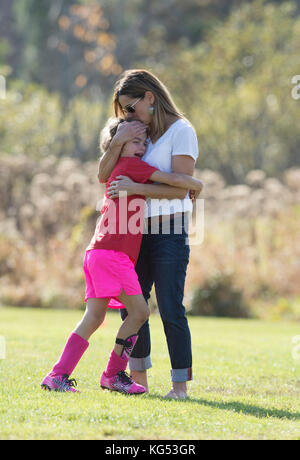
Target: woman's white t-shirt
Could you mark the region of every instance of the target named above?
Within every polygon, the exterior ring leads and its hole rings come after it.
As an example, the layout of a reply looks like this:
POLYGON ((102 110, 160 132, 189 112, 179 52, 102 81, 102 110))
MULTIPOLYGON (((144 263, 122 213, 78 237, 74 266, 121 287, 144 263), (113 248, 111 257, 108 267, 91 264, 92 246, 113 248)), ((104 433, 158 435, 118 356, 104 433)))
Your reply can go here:
MULTIPOLYGON (((171 125, 165 133, 153 144, 149 141, 146 152, 142 160, 164 172, 172 173, 172 157, 178 155, 184 155, 192 157, 196 161, 199 154, 197 137, 194 129, 185 119, 179 119, 171 125)), ((168 215, 179 212, 188 212, 192 213, 194 209, 188 193, 184 200, 176 199, 171 200, 161 199, 162 200, 146 198, 145 214, 145 218, 160 215, 168 215)))

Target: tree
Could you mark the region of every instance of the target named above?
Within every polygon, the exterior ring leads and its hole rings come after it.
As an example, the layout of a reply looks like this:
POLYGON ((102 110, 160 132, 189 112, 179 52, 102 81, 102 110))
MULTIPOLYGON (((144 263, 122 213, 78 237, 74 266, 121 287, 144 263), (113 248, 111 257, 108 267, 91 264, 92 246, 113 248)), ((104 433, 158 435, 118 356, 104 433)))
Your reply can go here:
POLYGON ((291 97, 292 86, 291 81, 293 75, 299 74, 300 62, 300 18, 296 14, 296 4, 292 2, 285 2, 279 5, 270 4, 262 0, 257 0, 234 11, 225 23, 217 25, 202 43, 192 48, 184 45, 175 48, 164 65, 157 66, 157 72, 176 96, 177 102, 194 124, 199 140, 200 155, 198 167, 211 168, 223 174, 229 183, 241 183, 250 169, 262 169, 269 175, 279 176, 284 169, 300 164, 299 148, 300 140, 298 124, 300 104, 291 97))
POLYGON ((24 53, 18 69, 18 75, 27 81, 32 81, 46 84, 50 90, 54 90, 57 82, 57 74, 60 74, 63 64, 63 60, 56 51, 53 45, 58 28, 57 19, 67 1, 63 0, 55 0, 50 2, 46 0, 19 0, 14 2, 13 7, 16 20, 16 26, 24 41, 24 53))
POLYGON ((19 62, 16 62, 14 76, 43 84, 51 91, 58 90, 66 100, 81 92, 92 97, 107 97, 117 77, 123 69, 134 66, 136 62, 142 59, 145 65, 151 66, 153 62, 164 61, 171 49, 183 40, 192 46, 201 41, 216 22, 224 19, 233 8, 243 4, 242 0, 187 0, 183 2, 179 0, 131 0, 127 2, 123 0, 104 0, 97 2, 93 0, 51 0, 12 0, 18 32, 22 39, 23 52, 19 62))

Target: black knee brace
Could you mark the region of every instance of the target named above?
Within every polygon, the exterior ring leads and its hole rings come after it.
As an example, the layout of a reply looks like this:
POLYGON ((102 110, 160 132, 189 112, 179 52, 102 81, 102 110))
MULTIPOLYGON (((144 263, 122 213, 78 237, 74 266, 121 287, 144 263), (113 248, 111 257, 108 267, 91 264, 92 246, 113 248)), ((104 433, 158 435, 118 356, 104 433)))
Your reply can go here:
POLYGON ((123 347, 121 355, 122 358, 124 354, 125 354, 127 358, 129 358, 131 354, 136 342, 138 338, 138 335, 134 334, 135 335, 130 336, 124 340, 122 339, 116 338, 116 344, 122 345, 123 347))

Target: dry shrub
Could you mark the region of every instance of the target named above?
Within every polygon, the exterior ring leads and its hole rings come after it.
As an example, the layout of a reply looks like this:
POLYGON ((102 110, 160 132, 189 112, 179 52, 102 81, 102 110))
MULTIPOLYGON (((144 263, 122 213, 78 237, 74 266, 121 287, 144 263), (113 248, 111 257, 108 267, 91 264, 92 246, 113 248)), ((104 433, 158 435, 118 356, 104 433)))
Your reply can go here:
POLYGON ((235 283, 233 274, 219 273, 217 272, 202 285, 195 290, 193 296, 189 313, 191 315, 239 318, 248 318, 252 317, 252 313, 250 307, 244 299, 243 291, 235 286, 235 283))
POLYGON ((211 224, 209 216, 206 216, 206 231, 204 241, 201 246, 193 246, 191 254, 187 280, 187 291, 194 290, 208 282, 213 272, 217 271, 225 274, 229 271, 233 276, 238 287, 243 291, 245 298, 252 301, 262 296, 270 297, 285 296, 295 296, 299 294, 300 265, 300 225, 300 206, 292 206, 276 216, 261 216, 245 219, 236 218, 231 220, 211 224))
MULTIPOLYGON (((97 162, 82 163, 69 157, 59 160, 50 156, 39 162, 21 157, 0 157, 0 301, 7 304, 39 306, 59 308, 66 307, 83 307, 84 277, 82 266, 84 251, 93 233, 98 214, 95 209, 103 196, 104 186, 99 184, 97 177, 98 167, 97 162)), ((251 302, 259 298, 295 296, 299 294, 300 265, 300 206, 300 170, 293 168, 283 173, 283 182, 273 178, 267 178, 263 171, 256 170, 249 173, 244 184, 229 187, 220 175, 210 170, 196 170, 195 176, 201 178, 205 185, 201 198, 205 198, 205 237, 202 246, 192 246, 186 286, 186 302, 191 303, 194 291, 209 283, 214 273, 231 274, 235 285, 243 294, 245 302, 251 302)))

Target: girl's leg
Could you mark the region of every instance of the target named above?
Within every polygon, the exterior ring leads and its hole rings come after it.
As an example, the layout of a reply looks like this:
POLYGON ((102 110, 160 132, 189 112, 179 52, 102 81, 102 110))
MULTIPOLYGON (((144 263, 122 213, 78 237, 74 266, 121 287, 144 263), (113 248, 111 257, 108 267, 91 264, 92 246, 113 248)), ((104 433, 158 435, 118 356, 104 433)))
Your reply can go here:
POLYGON ((144 299, 143 295, 128 296, 124 291, 119 297, 119 299, 126 307, 128 314, 118 331, 115 345, 110 357, 107 367, 101 378, 101 386, 104 388, 125 393, 136 394, 144 393, 146 388, 133 382, 128 376, 124 374, 130 356, 137 340, 139 330, 149 317, 150 312, 147 304, 144 299))
MULTIPOLYGON (((117 335, 117 339, 122 340, 126 340, 129 336, 134 336, 138 337, 138 332, 146 321, 147 321, 150 315, 150 311, 148 306, 143 296, 144 295, 140 295, 130 296, 123 291, 119 297, 119 299, 126 307, 128 313, 119 330, 117 335)), ((123 351, 123 346, 116 343, 114 350, 117 355, 121 356, 123 351)), ((132 349, 130 353, 131 356, 132 349)))
MULTIPOLYGON (((151 369, 152 365, 150 356, 151 350, 151 344, 149 323, 147 320, 138 332, 139 337, 129 360, 130 374, 133 380, 137 383, 145 387, 147 392, 149 391, 147 376, 147 369, 151 369)), ((144 234, 138 260, 135 268, 143 294, 146 303, 148 303, 153 284, 153 279, 151 267, 151 253, 148 248, 149 236, 144 234)), ((124 321, 128 314, 125 308, 121 312, 122 321, 124 321)))
POLYGON ((88 341, 87 341, 92 334, 103 322, 107 308, 108 299, 88 299, 86 306, 86 311, 82 320, 68 338, 63 351, 58 361, 54 366, 52 370, 44 379, 42 383, 42 388, 58 391, 76 391, 72 386, 74 383, 74 379, 69 380, 69 377, 72 373, 89 345, 88 341))
MULTIPOLYGON (((138 339, 129 360, 130 374, 131 378, 137 383, 141 385, 145 388, 147 393, 149 393, 149 388, 147 375, 147 371, 151 366, 151 361, 150 357, 151 347, 149 321, 146 321, 143 325, 138 332, 138 339)), ((123 322, 128 314, 125 308, 120 311, 123 322)))
POLYGON ((74 332, 86 340, 89 340, 90 336, 98 329, 103 322, 107 311, 107 306, 110 299, 92 298, 88 298, 86 305, 86 310, 84 315, 82 319, 78 324, 74 332))

